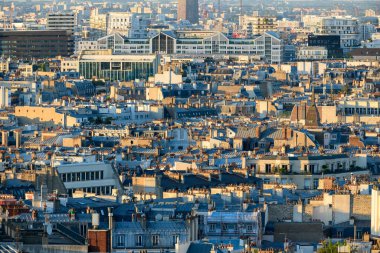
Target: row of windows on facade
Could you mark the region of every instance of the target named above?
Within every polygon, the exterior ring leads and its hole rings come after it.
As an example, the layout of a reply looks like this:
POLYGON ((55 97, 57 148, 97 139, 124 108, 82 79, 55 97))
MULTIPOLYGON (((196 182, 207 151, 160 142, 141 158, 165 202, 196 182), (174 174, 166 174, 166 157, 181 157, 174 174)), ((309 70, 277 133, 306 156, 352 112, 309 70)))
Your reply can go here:
POLYGON ((354 114, 365 115, 378 115, 380 113, 380 109, 376 108, 344 108, 344 111, 346 115, 354 114))
MULTIPOLYGON (((116 247, 124 247, 126 246, 125 241, 126 236, 121 234, 119 235, 115 235, 116 247)), ((140 247, 144 246, 144 244, 143 235, 136 235, 135 238, 135 245, 136 247, 140 247)), ((159 246, 160 244, 160 235, 156 234, 157 235, 151 235, 151 242, 152 246, 159 246)), ((174 246, 177 241, 178 241, 179 235, 172 235, 171 242, 172 245, 174 246)))
POLYGON ((256 227, 256 222, 251 222, 251 224, 248 224, 244 226, 242 225, 238 226, 237 224, 226 224, 224 223, 220 225, 218 224, 210 223, 209 226, 209 232, 215 232, 219 229, 222 231, 238 231, 238 228, 244 229, 245 228, 247 232, 252 232, 254 231, 254 227, 256 227))
POLYGON ((74 192, 78 190, 87 193, 91 193, 98 194, 102 195, 102 194, 106 195, 110 195, 112 192, 112 188, 113 190, 114 186, 101 186, 97 187, 86 187, 82 188, 68 189, 67 191, 70 196, 72 196, 74 192))
POLYGON ((60 175, 63 182, 67 182, 84 181, 100 180, 104 179, 104 172, 102 171, 93 171, 89 172, 83 172, 67 173, 63 173, 60 175))
MULTIPOLYGON (((346 164, 346 162, 338 162, 336 163, 326 164, 326 169, 330 169, 332 171, 339 169, 343 169, 343 170, 347 169, 346 164)), ((316 164, 306 164, 303 166, 304 172, 315 173, 319 171, 319 166, 316 164)), ((281 165, 280 169, 284 170, 287 172, 291 172, 293 171, 293 167, 292 165, 284 164, 282 165, 281 165)), ((273 172, 274 169, 277 169, 271 164, 265 164, 265 173, 269 173, 273 172)))

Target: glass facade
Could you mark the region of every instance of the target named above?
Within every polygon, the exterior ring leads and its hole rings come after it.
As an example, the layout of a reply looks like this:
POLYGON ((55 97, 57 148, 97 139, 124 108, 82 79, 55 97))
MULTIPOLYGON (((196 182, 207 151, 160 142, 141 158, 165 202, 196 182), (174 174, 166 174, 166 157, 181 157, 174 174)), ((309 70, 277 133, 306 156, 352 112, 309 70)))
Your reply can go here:
POLYGON ((121 61, 105 61, 79 62, 79 72, 84 78, 89 79, 95 78, 108 80, 115 81, 128 81, 138 79, 147 79, 151 76, 157 73, 157 65, 155 60, 151 62, 121 61))

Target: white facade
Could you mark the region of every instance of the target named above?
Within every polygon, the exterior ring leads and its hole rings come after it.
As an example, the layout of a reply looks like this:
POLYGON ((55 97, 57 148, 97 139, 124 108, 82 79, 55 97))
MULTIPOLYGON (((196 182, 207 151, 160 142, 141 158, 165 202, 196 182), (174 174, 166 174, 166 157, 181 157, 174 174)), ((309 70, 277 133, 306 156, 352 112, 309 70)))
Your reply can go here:
MULTIPOLYGON (((251 39, 235 39, 229 38, 221 32, 205 31, 180 31, 174 32, 170 31, 164 35, 172 40, 172 54, 193 56, 198 55, 234 55, 232 56, 245 55, 265 59, 268 63, 276 64, 282 62, 282 41, 275 32, 267 32, 261 35, 251 39)), ((112 49, 114 54, 148 54, 157 53, 153 51, 156 35, 149 39, 125 38, 117 33, 99 39, 97 42, 97 49, 112 49)), ((168 50, 168 45, 165 49, 168 50)))
POLYGON ((347 17, 326 17, 322 18, 318 28, 319 32, 323 34, 336 35, 340 35, 341 39, 341 47, 344 49, 358 46, 360 44, 359 25, 358 20, 355 18, 349 16, 347 17))
POLYGON ((149 21, 142 16, 131 13, 123 12, 110 12, 107 16, 107 34, 111 34, 117 32, 128 37, 135 38, 145 38, 147 35, 147 28, 149 21))
POLYGON ((70 195, 77 190, 89 193, 101 194, 106 195, 111 195, 113 189, 118 189, 120 188, 117 176, 115 172, 110 164, 106 164, 102 162, 84 162, 82 163, 62 164, 57 167, 57 171, 68 192, 70 195))
POLYGON ((320 60, 327 59, 328 57, 328 50, 324 47, 317 47, 310 46, 306 47, 300 47, 298 50, 297 55, 297 59, 302 60, 320 60))
POLYGON ((371 235, 373 236, 380 237, 380 190, 378 187, 374 187, 372 190, 371 199, 371 235))

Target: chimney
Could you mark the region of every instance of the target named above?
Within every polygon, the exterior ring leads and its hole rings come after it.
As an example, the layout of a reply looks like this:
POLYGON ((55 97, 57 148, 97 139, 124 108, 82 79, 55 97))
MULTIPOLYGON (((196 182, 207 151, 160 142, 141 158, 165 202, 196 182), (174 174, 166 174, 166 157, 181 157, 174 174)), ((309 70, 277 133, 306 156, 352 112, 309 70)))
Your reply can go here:
POLYGON ((99 226, 99 213, 94 213, 96 212, 92 213, 92 221, 93 229, 97 229, 99 226))
POLYGON ((261 127, 259 126, 258 125, 255 129, 255 136, 256 138, 260 138, 261 134, 261 127))
POLYGON ((21 132, 19 130, 15 130, 17 131, 14 131, 15 141, 16 148, 19 148, 21 144, 21 132))
POLYGON ((108 211, 109 223, 109 230, 112 231, 113 229, 113 209, 112 207, 108 207, 108 211))
POLYGON ((8 134, 10 134, 6 131, 2 131, 2 145, 6 147, 8 146, 8 134))
POLYGON ((146 215, 144 214, 141 215, 141 220, 140 220, 142 228, 144 229, 142 230, 146 230, 147 225, 146 222, 147 222, 146 219, 146 215))

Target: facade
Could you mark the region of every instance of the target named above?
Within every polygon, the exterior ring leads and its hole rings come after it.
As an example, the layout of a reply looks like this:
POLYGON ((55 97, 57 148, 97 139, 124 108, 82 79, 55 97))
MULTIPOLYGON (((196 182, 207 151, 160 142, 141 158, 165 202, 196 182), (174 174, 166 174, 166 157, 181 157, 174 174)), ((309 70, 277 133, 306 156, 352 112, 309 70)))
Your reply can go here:
POLYGON ((140 217, 141 221, 123 222, 116 222, 113 232, 113 245, 114 251, 123 250, 126 248, 140 250, 142 249, 155 250, 170 249, 174 249, 176 242, 186 242, 190 239, 190 235, 196 233, 193 228, 196 228, 198 220, 196 219, 189 220, 184 221, 180 220, 168 220, 146 221, 146 217, 140 217))
MULTIPOLYGON (((226 238, 245 238, 249 237, 252 243, 259 246, 261 241, 261 235, 262 231, 261 224, 262 224, 261 217, 261 212, 259 211, 248 212, 244 211, 240 212, 224 211, 212 211, 205 214, 204 219, 202 219, 204 223, 200 225, 205 235, 210 239, 223 240, 226 238)), ((202 215, 201 211, 199 214, 202 215)))
POLYGON ((132 13, 118 12, 111 12, 107 14, 107 34, 119 33, 125 36, 133 38, 143 38, 147 37, 147 29, 149 22, 147 18, 146 20, 143 16, 132 13))
POLYGON ((276 21, 276 17, 266 16, 249 16, 245 15, 239 17, 239 24, 241 29, 246 32, 246 35, 249 36, 262 34, 269 31, 276 31, 278 26, 278 24, 276 21))
MULTIPOLYGON (((125 38, 118 33, 101 38, 97 42, 97 48, 101 50, 106 49, 112 49, 113 53, 118 55, 135 54, 150 54, 157 53, 177 55, 196 56, 201 55, 205 57, 219 55, 227 55, 231 56, 248 55, 253 58, 263 59, 269 63, 276 64, 282 62, 282 41, 275 32, 268 32, 250 39, 238 39, 230 38, 221 32, 205 31, 164 31, 155 35, 148 39, 125 38)), ((82 49, 90 49, 84 47, 82 49)))
POLYGON ((93 55, 81 54, 78 59, 80 73, 84 78, 91 79, 95 77, 99 79, 128 81, 136 79, 148 79, 148 77, 153 76, 157 73, 160 60, 159 55, 93 55))
POLYGON ((320 24, 319 30, 321 34, 340 35, 340 44, 342 49, 348 49, 360 45, 359 32, 359 24, 357 18, 347 17, 323 17, 320 24))
POLYGON ((52 58, 58 56, 70 56, 74 51, 74 43, 70 31, 60 31, 4 31, 0 32, 0 55, 4 57, 13 57, 21 59, 40 58, 52 58))
POLYGON ((300 47, 298 50, 297 55, 297 59, 300 60, 323 60, 328 58, 328 50, 324 47, 315 47, 309 46, 307 47, 300 47))
POLYGON ((262 178, 265 183, 270 183, 293 184, 299 189, 317 189, 319 178, 323 178, 323 173, 343 173, 342 177, 350 175, 349 169, 359 167, 365 167, 367 162, 358 157, 351 157, 345 154, 330 154, 328 155, 289 156, 265 156, 255 159, 247 159, 246 164, 255 171, 257 177, 262 178))
POLYGON ((65 30, 73 32, 77 26, 77 15, 74 13, 51 13, 47 14, 47 27, 46 25, 47 30, 65 30))
POLYGON ((199 8, 198 4, 198 0, 178 0, 178 8, 177 19, 180 20, 187 20, 191 23, 193 24, 197 24, 199 21, 199 12, 198 8, 199 8))
POLYGON ((343 52, 340 45, 340 36, 338 35, 309 35, 308 38, 308 46, 313 46, 324 47, 327 49, 328 53, 328 58, 342 58, 343 56, 343 52))
POLYGON ((100 162, 82 162, 84 163, 64 164, 58 165, 56 168, 59 176, 65 187, 67 191, 70 196, 76 191, 81 191, 87 193, 91 193, 107 195, 111 195, 113 189, 119 189, 119 182, 114 170, 113 170, 111 165, 100 162))

